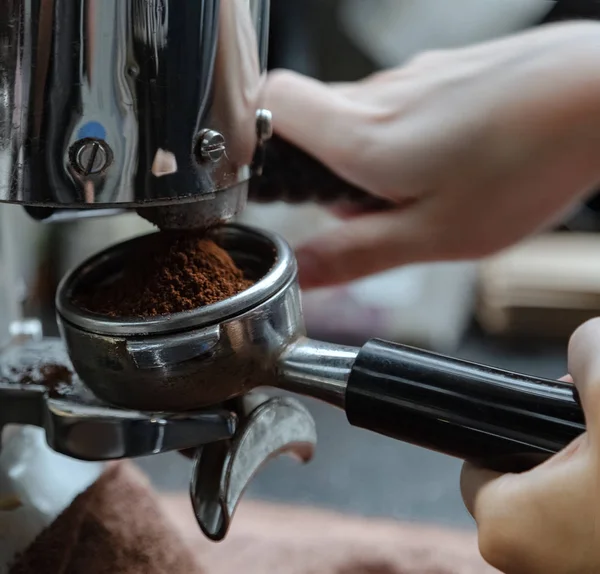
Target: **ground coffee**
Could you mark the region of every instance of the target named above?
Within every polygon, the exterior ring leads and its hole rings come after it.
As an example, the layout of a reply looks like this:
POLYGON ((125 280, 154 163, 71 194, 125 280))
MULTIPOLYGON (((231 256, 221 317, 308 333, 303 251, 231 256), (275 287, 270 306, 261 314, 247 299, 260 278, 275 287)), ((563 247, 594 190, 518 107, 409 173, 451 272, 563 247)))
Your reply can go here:
POLYGON ((56 398, 71 394, 73 379, 73 374, 66 366, 58 364, 46 363, 19 367, 12 367, 4 369, 0 377, 0 382, 11 384, 45 386, 48 390, 49 396, 56 398))
POLYGON ((46 363, 47 364, 29 366, 22 369, 15 367, 11 367, 11 373, 16 379, 16 383, 24 385, 43 385, 47 387, 51 394, 55 393, 59 394, 71 385, 73 376, 72 373, 66 366, 58 364, 46 363))
POLYGON ((228 253, 212 241, 196 233, 186 232, 161 232, 150 249, 129 262, 127 267, 121 275, 106 285, 74 294, 73 302, 86 311, 112 317, 149 317, 191 310, 226 299, 250 287, 252 283, 236 265, 228 253))
POLYGON ((26 341, 19 344, 9 346, 3 350, 0 362, 0 383, 4 384, 45 386, 48 390, 51 397, 65 397, 75 392, 79 393, 81 385, 74 372, 63 343, 58 339, 48 337, 38 341, 26 341))

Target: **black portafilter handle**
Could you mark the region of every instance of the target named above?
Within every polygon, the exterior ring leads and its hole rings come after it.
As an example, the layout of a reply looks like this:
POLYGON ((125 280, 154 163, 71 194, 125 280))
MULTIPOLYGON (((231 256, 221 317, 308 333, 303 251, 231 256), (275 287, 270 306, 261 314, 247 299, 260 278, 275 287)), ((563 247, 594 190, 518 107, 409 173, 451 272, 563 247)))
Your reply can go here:
POLYGON ((574 386, 567 383, 522 375, 379 340, 371 340, 360 350, 352 368, 347 387, 345 409, 350 424, 400 440, 466 460, 497 470, 517 472, 531 468, 565 447, 585 431, 584 415, 574 386))
POLYGON ((249 200, 259 203, 281 201, 292 204, 306 203, 311 202, 327 206, 344 203, 360 208, 361 212, 381 211, 393 207, 393 203, 374 196, 342 179, 311 155, 274 134, 271 138, 258 148, 254 161, 255 173, 249 184, 249 200))

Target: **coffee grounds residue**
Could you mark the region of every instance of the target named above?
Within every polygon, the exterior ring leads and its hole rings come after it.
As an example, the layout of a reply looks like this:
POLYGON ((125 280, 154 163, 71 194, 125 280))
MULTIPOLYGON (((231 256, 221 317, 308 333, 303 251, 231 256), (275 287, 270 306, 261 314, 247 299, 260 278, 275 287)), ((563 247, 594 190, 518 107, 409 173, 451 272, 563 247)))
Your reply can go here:
POLYGON ((23 368, 11 367, 10 371, 11 375, 11 382, 23 385, 42 385, 48 388, 51 395, 63 394, 71 386, 73 378, 73 374, 65 365, 47 363, 45 364, 28 366, 23 368))
POLYGON ((155 241, 147 252, 137 254, 135 260, 131 260, 122 274, 106 285, 75 293, 72 303, 89 312, 110 317, 136 317, 143 318, 188 311, 229 298, 248 288, 253 284, 236 265, 228 253, 212 241, 196 233, 184 232, 160 232, 160 241, 155 241))

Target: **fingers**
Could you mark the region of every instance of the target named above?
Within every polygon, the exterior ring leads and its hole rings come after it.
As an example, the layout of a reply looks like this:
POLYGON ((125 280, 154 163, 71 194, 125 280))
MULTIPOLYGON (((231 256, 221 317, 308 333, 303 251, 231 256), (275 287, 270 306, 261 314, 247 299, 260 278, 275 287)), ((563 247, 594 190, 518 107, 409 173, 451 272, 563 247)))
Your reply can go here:
POLYGON ((592 441, 600 439, 600 317, 589 321, 577 329, 571 338, 569 345, 569 370, 579 393, 586 419, 586 425, 592 441))
MULTIPOLYGON (((520 474, 500 474, 465 462, 461 475, 461 490, 466 508, 477 522, 480 553, 491 565, 508 574, 555 571, 560 572, 572 571, 569 555, 585 537, 590 518, 581 514, 588 508, 595 517, 596 510, 590 498, 589 471, 589 434, 585 433, 559 453, 531 471, 520 474)), ((570 367, 584 369, 589 363, 583 353, 589 344, 592 348, 599 326, 592 323, 573 337, 570 367)), ((567 374, 559 380, 572 383, 574 378, 567 374)))
POLYGON ((463 466, 460 478, 460 486, 464 504, 470 514, 475 518, 476 514, 475 509, 476 499, 479 492, 487 485, 501 476, 501 474, 496 472, 481 468, 467 462, 463 466))
MULTIPOLYGON (((460 480, 461 491, 463 498, 464 504, 471 515, 476 518, 477 514, 476 507, 476 501, 479 494, 484 489, 502 476, 503 474, 480 467, 468 462, 463 465, 460 480)), ((572 458, 587 441, 587 435, 582 435, 559 453, 549 459, 532 471, 525 474, 527 481, 533 472, 535 474, 548 468, 565 462, 572 458)), ((573 384, 573 378, 569 375, 565 375, 558 380, 573 384)), ((519 476, 514 476, 508 480, 519 480, 519 476)))
POLYGON ((477 522, 480 553, 489 563, 507 574, 526 572, 568 572, 566 565, 571 561, 569 551, 579 546, 591 518, 582 514, 589 505, 590 497, 585 479, 586 457, 582 455, 563 459, 568 464, 557 464, 543 465, 529 472, 518 475, 508 474, 500 475, 465 464, 461 484, 465 504, 477 522))
POLYGON ((300 246, 296 253, 299 266, 300 284, 306 289, 336 285, 402 265, 418 261, 428 261, 433 252, 427 232, 427 227, 421 219, 419 210, 414 208, 403 211, 395 211, 361 216, 347 221, 342 225, 300 246))
MULTIPOLYGON (((597 512, 590 503, 590 486, 587 482, 589 452, 588 433, 580 437, 562 451, 531 471, 520 474, 500 474, 465 462, 461 475, 461 490, 466 507, 477 522, 480 553, 491 565, 508 574, 555 571, 560 572, 571 571, 572 561, 569 557, 585 538, 589 517, 584 516, 585 509, 591 508, 593 516, 597 512)), ((592 324, 578 334, 573 341, 578 353, 596 336, 598 326, 592 324)), ((573 362, 585 366, 585 356, 579 355, 573 362)), ((572 382, 571 376, 567 375, 561 381, 572 382)))
POLYGON ((346 173, 343 166, 348 163, 347 158, 352 157, 356 161, 358 154, 354 151, 360 149, 361 126, 361 118, 368 110, 365 105, 348 98, 343 94, 346 90, 343 86, 338 89, 315 80, 290 71, 276 71, 269 75, 265 88, 265 106, 273 113, 273 128, 278 135, 318 158, 341 176, 356 184, 352 179, 351 174, 346 173))
MULTIPOLYGON (((532 520, 528 513, 531 504, 527 499, 528 486, 513 475, 501 475, 466 463, 461 474, 461 490, 467 508, 477 523, 479 548, 484 559, 493 566, 508 574, 519 570, 513 570, 521 558, 522 550, 520 541, 526 534, 523 529, 526 520, 532 520)), ((531 533, 539 534, 538 528, 532 528, 531 533)))

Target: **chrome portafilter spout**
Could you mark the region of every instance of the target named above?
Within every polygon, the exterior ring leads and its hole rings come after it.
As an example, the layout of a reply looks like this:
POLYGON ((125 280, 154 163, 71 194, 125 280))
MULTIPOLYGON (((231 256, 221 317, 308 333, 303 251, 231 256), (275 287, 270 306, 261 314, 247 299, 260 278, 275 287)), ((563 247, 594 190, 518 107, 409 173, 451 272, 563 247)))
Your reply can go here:
POLYGON ((187 312, 143 319, 103 317, 82 310, 73 303, 75 293, 97 283, 101 276, 109 281, 116 276, 128 258, 144 253, 155 234, 140 237, 99 253, 71 272, 62 282, 57 295, 58 318, 64 340, 77 373, 100 399, 122 407, 149 410, 164 408, 177 412, 208 407, 241 397, 257 387, 270 386, 317 398, 344 409, 350 423, 397 439, 497 468, 516 470, 531 467, 561 449, 585 430, 584 418, 573 387, 565 383, 535 378, 445 357, 393 343, 374 340, 359 349, 310 340, 305 336, 295 258, 289 245, 278 235, 239 225, 226 225, 212 231, 212 238, 228 251, 239 267, 258 280, 252 287, 226 300, 187 312))

